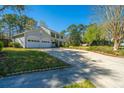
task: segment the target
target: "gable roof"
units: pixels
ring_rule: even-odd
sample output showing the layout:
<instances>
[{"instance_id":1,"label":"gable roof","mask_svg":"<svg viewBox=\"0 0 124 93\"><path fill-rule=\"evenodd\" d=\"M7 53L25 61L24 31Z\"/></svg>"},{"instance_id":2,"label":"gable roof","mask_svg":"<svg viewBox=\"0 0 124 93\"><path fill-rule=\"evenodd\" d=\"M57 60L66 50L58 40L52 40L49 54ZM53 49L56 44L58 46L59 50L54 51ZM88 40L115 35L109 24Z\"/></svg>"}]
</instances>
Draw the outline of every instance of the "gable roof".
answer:
<instances>
[{"instance_id":1,"label":"gable roof","mask_svg":"<svg viewBox=\"0 0 124 93\"><path fill-rule=\"evenodd\" d=\"M60 33L53 30L47 27L43 26L39 27L37 27L37 31L41 32L40 31L42 30L48 34L49 34L50 36L51 32L58 34L60 34ZM13 38L21 36L24 36L25 33L31 32L35 32L35 30L30 30L20 33L17 34L13 36Z\"/></svg>"},{"instance_id":2,"label":"gable roof","mask_svg":"<svg viewBox=\"0 0 124 93\"><path fill-rule=\"evenodd\" d=\"M42 29L47 32L48 33L52 32L57 34L61 34L60 33L53 30L47 27L43 26L41 26L41 30ZM47 30L45 30L45 29L46 29Z\"/></svg>"}]
</instances>

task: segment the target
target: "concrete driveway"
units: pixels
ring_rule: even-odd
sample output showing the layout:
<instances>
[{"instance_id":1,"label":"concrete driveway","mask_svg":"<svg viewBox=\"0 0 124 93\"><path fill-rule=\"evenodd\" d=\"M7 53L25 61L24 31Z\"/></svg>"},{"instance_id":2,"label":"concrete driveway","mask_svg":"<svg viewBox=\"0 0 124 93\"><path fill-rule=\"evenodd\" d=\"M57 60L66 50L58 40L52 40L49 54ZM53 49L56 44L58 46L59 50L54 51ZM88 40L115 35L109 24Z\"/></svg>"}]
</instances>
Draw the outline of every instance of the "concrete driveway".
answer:
<instances>
[{"instance_id":1,"label":"concrete driveway","mask_svg":"<svg viewBox=\"0 0 124 93\"><path fill-rule=\"evenodd\" d=\"M107 56L91 52L82 50L66 49L53 48L49 49L43 49L40 51L44 51L50 54L51 55L56 57L72 65L72 67L70 68L55 70L40 72L31 73L27 74L18 75L16 76L6 77L2 79L0 79L0 87L63 87L63 86L71 83L80 81L86 79L86 78L91 80L97 87L112 87L110 88L119 87L124 87L124 58L120 58Z\"/></svg>"},{"instance_id":2,"label":"concrete driveway","mask_svg":"<svg viewBox=\"0 0 124 93\"><path fill-rule=\"evenodd\" d=\"M124 58L120 58L116 57L107 56L100 54L83 50L67 49L45 49L44 51L48 52L49 54L53 55L58 58L59 58L68 63L73 65L75 68L79 68L76 70L80 70L80 72L83 72L84 76L84 78L88 78L89 79L98 87L105 87L109 88L120 87L124 87Z\"/></svg>"}]
</instances>

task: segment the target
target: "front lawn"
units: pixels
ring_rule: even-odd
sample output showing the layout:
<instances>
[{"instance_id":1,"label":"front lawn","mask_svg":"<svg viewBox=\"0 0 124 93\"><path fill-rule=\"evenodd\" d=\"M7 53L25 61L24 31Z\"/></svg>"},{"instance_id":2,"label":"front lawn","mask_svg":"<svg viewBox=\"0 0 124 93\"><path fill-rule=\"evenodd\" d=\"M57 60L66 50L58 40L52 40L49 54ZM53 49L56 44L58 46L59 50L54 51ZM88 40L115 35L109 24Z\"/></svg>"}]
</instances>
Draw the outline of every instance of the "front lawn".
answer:
<instances>
[{"instance_id":1,"label":"front lawn","mask_svg":"<svg viewBox=\"0 0 124 93\"><path fill-rule=\"evenodd\" d=\"M124 48L122 47L117 51L113 51L112 47L110 46L71 46L67 48L75 49L79 49L84 50L91 51L103 54L107 55L116 56L120 56L124 57Z\"/></svg>"},{"instance_id":2,"label":"front lawn","mask_svg":"<svg viewBox=\"0 0 124 93\"><path fill-rule=\"evenodd\" d=\"M96 88L95 85L90 82L92 81L86 80L84 81L82 81L78 83L74 83L70 85L64 86L64 88Z\"/></svg>"},{"instance_id":3,"label":"front lawn","mask_svg":"<svg viewBox=\"0 0 124 93\"><path fill-rule=\"evenodd\" d=\"M4 48L3 50L4 56L1 57L4 57L0 59L0 76L5 76L9 74L16 73L22 73L26 71L35 71L45 69L59 67L63 67L61 68L68 66L69 66L69 65L58 59L52 56L51 56L44 52L38 51L34 49L30 49L16 48Z\"/></svg>"}]
</instances>

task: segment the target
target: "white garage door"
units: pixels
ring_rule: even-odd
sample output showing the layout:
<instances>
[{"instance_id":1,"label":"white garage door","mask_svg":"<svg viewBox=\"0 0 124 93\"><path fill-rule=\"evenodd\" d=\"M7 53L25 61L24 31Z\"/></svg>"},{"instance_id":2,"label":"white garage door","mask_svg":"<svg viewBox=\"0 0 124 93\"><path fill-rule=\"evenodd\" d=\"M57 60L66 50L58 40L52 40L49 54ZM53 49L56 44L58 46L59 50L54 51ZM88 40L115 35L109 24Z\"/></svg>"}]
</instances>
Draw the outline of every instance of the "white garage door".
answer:
<instances>
[{"instance_id":1,"label":"white garage door","mask_svg":"<svg viewBox=\"0 0 124 93\"><path fill-rule=\"evenodd\" d=\"M40 46L43 48L47 48L51 47L51 42L47 41L41 41L40 45L41 44Z\"/></svg>"},{"instance_id":2,"label":"white garage door","mask_svg":"<svg viewBox=\"0 0 124 93\"><path fill-rule=\"evenodd\" d=\"M30 48L39 48L40 46L40 38L36 36L32 35L31 35L27 37L27 47Z\"/></svg>"},{"instance_id":3,"label":"white garage door","mask_svg":"<svg viewBox=\"0 0 124 93\"><path fill-rule=\"evenodd\" d=\"M51 43L48 39L44 39L44 41L42 38L42 40L37 36L31 35L27 37L27 47L30 48L47 48L51 47L52 44Z\"/></svg>"},{"instance_id":4,"label":"white garage door","mask_svg":"<svg viewBox=\"0 0 124 93\"><path fill-rule=\"evenodd\" d=\"M40 46L40 41L38 40L28 40L27 43L28 47L31 48L39 48Z\"/></svg>"},{"instance_id":5,"label":"white garage door","mask_svg":"<svg viewBox=\"0 0 124 93\"><path fill-rule=\"evenodd\" d=\"M50 48L51 46L51 42L47 41L34 40L28 40L27 44L28 46L28 48Z\"/></svg>"}]
</instances>

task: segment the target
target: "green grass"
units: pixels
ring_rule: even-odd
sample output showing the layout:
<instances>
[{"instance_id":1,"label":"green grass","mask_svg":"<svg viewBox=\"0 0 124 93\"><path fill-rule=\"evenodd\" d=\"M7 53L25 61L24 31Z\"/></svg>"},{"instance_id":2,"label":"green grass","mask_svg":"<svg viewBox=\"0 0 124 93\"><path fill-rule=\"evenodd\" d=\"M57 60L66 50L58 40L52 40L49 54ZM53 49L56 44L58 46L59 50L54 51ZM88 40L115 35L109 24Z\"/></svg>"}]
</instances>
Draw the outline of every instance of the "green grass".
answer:
<instances>
[{"instance_id":1,"label":"green grass","mask_svg":"<svg viewBox=\"0 0 124 93\"><path fill-rule=\"evenodd\" d=\"M96 52L103 54L114 56L122 56L123 58L124 54L124 48L122 47L117 51L113 51L113 50L112 46L69 46L71 47L67 47L73 49L78 49L91 51Z\"/></svg>"},{"instance_id":2,"label":"green grass","mask_svg":"<svg viewBox=\"0 0 124 93\"><path fill-rule=\"evenodd\" d=\"M81 49L86 50L90 47L86 46L70 46L66 48L75 49Z\"/></svg>"},{"instance_id":3,"label":"green grass","mask_svg":"<svg viewBox=\"0 0 124 93\"><path fill-rule=\"evenodd\" d=\"M87 50L96 52L100 53L105 54L116 56L124 56L124 49L122 48L121 48L117 51L113 51L113 47L109 46L90 46Z\"/></svg>"},{"instance_id":4,"label":"green grass","mask_svg":"<svg viewBox=\"0 0 124 93\"><path fill-rule=\"evenodd\" d=\"M69 66L69 65L58 59L52 56L51 56L44 52L38 51L34 49L30 49L16 48L4 48L3 51L5 54L4 58L2 59L0 59L0 76L6 76L7 74L19 72L24 71L29 71L39 69L44 69L58 67L65 66Z\"/></svg>"},{"instance_id":5,"label":"green grass","mask_svg":"<svg viewBox=\"0 0 124 93\"><path fill-rule=\"evenodd\" d=\"M78 83L74 83L70 85L66 86L63 87L66 88L96 88L95 85L94 85L88 80L86 80Z\"/></svg>"}]
</instances>

